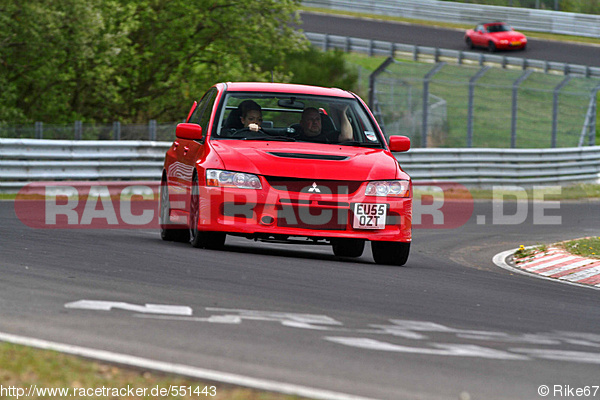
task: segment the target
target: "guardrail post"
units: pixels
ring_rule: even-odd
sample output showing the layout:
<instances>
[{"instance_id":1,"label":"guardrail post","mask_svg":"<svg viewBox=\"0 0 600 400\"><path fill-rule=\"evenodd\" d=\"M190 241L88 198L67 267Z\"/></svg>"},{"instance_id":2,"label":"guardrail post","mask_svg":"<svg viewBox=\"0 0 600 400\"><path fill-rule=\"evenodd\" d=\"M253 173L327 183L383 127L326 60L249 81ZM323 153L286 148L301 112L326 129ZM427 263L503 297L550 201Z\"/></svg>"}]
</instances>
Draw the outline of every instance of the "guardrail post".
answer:
<instances>
[{"instance_id":1,"label":"guardrail post","mask_svg":"<svg viewBox=\"0 0 600 400\"><path fill-rule=\"evenodd\" d=\"M43 122L37 121L35 123L35 138L38 139L43 139Z\"/></svg>"},{"instance_id":2,"label":"guardrail post","mask_svg":"<svg viewBox=\"0 0 600 400\"><path fill-rule=\"evenodd\" d=\"M582 147L586 139L587 134L588 146L595 146L596 128L597 100L598 91L600 91L600 84L591 90L590 96L590 100L579 140L578 147Z\"/></svg>"},{"instance_id":3,"label":"guardrail post","mask_svg":"<svg viewBox=\"0 0 600 400\"><path fill-rule=\"evenodd\" d=\"M82 121L75 121L74 124L74 140L81 140L82 138Z\"/></svg>"},{"instance_id":4,"label":"guardrail post","mask_svg":"<svg viewBox=\"0 0 600 400\"><path fill-rule=\"evenodd\" d=\"M329 36L330 35L326 34L324 35L323 50L323 51L327 52L329 47Z\"/></svg>"},{"instance_id":5,"label":"guardrail post","mask_svg":"<svg viewBox=\"0 0 600 400\"><path fill-rule=\"evenodd\" d=\"M593 104L592 105L590 125L589 140L589 146L595 146L596 140L596 126L597 104L597 97L600 90L600 84L592 90L592 100Z\"/></svg>"},{"instance_id":6,"label":"guardrail post","mask_svg":"<svg viewBox=\"0 0 600 400\"><path fill-rule=\"evenodd\" d=\"M418 61L419 47L418 45L415 45L413 49L413 61Z\"/></svg>"},{"instance_id":7,"label":"guardrail post","mask_svg":"<svg viewBox=\"0 0 600 400\"><path fill-rule=\"evenodd\" d=\"M421 147L427 147L428 121L428 108L429 88L429 84L432 77L447 64L444 61L435 65L434 68L427 73L424 78L423 87L423 95L422 118L422 125L421 138L422 136Z\"/></svg>"},{"instance_id":8,"label":"guardrail post","mask_svg":"<svg viewBox=\"0 0 600 400\"><path fill-rule=\"evenodd\" d=\"M553 95L553 105L552 126L552 130L551 147L556 149L557 143L557 138L558 116L558 104L559 98L558 98L560 90L568 83L571 78L569 75L564 80L555 87Z\"/></svg>"},{"instance_id":9,"label":"guardrail post","mask_svg":"<svg viewBox=\"0 0 600 400\"><path fill-rule=\"evenodd\" d=\"M113 124L113 139L116 140L121 140L121 123L118 121L114 121Z\"/></svg>"},{"instance_id":10,"label":"guardrail post","mask_svg":"<svg viewBox=\"0 0 600 400\"><path fill-rule=\"evenodd\" d=\"M152 141L156 141L157 133L157 124L156 120L153 119L149 121L149 140Z\"/></svg>"},{"instance_id":11,"label":"guardrail post","mask_svg":"<svg viewBox=\"0 0 600 400\"><path fill-rule=\"evenodd\" d=\"M594 97L590 118L589 127L589 139L588 144L591 146L595 146L596 130L596 121L597 107L596 94Z\"/></svg>"},{"instance_id":12,"label":"guardrail post","mask_svg":"<svg viewBox=\"0 0 600 400\"><path fill-rule=\"evenodd\" d=\"M516 148L517 130L518 104L518 88L523 81L529 77L533 71L531 70L527 70L513 83L512 90L512 99L511 122L511 143L510 148Z\"/></svg>"},{"instance_id":13,"label":"guardrail post","mask_svg":"<svg viewBox=\"0 0 600 400\"><path fill-rule=\"evenodd\" d=\"M477 80L483 76L491 67L487 66L483 66L474 76L470 78L469 83L468 106L467 129L467 141L466 145L468 148L472 148L473 134L474 102L474 91L475 85Z\"/></svg>"}]
</instances>

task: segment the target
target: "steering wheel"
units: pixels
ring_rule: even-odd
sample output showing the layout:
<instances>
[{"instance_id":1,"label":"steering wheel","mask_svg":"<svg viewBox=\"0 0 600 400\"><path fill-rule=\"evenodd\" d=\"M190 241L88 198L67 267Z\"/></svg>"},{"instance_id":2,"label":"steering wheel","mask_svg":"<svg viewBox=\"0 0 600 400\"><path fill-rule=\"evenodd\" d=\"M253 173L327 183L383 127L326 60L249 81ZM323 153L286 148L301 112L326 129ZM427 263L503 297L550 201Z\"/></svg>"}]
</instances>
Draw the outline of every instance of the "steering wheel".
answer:
<instances>
[{"instance_id":1,"label":"steering wheel","mask_svg":"<svg viewBox=\"0 0 600 400\"><path fill-rule=\"evenodd\" d=\"M255 138L269 136L260 126L257 132L249 129L248 127L243 127L245 128L241 128L234 132L229 135L229 137L236 137Z\"/></svg>"}]
</instances>

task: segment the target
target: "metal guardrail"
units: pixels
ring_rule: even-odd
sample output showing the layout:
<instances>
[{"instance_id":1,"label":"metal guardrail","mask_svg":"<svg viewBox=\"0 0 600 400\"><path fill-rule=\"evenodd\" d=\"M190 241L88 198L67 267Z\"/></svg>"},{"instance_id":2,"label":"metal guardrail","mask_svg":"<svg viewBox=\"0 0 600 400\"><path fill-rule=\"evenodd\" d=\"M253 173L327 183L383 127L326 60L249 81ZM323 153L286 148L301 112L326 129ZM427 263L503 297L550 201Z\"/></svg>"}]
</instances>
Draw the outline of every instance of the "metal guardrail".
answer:
<instances>
[{"instance_id":1,"label":"metal guardrail","mask_svg":"<svg viewBox=\"0 0 600 400\"><path fill-rule=\"evenodd\" d=\"M600 183L600 146L593 147L550 149L488 149L483 148L473 149L445 149L441 148L423 149L412 149L406 153L396 154L396 157L405 171L416 181L447 181L477 186L498 185L520 185L524 186L577 183Z\"/></svg>"},{"instance_id":2,"label":"metal guardrail","mask_svg":"<svg viewBox=\"0 0 600 400\"><path fill-rule=\"evenodd\" d=\"M16 192L27 183L39 181L72 180L160 180L160 176L165 154L171 143L167 142L133 141L84 141L29 139L0 139L0 192Z\"/></svg>"},{"instance_id":3,"label":"metal guardrail","mask_svg":"<svg viewBox=\"0 0 600 400\"><path fill-rule=\"evenodd\" d=\"M600 78L600 67L596 67L574 64L514 57L478 52L445 49L373 40L326 34L306 32L305 35L312 44L325 50L334 49L339 49L349 52L356 52L371 55L389 56L394 58L411 59L415 61L433 62L435 63L443 61L461 65L463 64L483 66L488 65L504 68L527 70L527 69L540 71L546 73L583 76L587 78Z\"/></svg>"},{"instance_id":4,"label":"metal guardrail","mask_svg":"<svg viewBox=\"0 0 600 400\"><path fill-rule=\"evenodd\" d=\"M339 0L303 0L302 5L310 7L326 8L361 13L383 15L422 20L438 21L462 24L476 24L486 20L502 20L518 29L541 32L600 38L600 15L581 14L556 11L511 7L494 6L468 3L458 3L449 1L429 0L381 0L361 1Z\"/></svg>"},{"instance_id":5,"label":"metal guardrail","mask_svg":"<svg viewBox=\"0 0 600 400\"><path fill-rule=\"evenodd\" d=\"M495 185L536 185L584 182L600 183L600 146L579 148L543 149L447 149L440 148L412 149L406 153L397 153L396 157L405 171L409 173L415 181L440 182L452 182L476 186ZM62 141L27 139L0 139L0 192L14 193L27 184L38 181L101 180L160 180L164 156L171 142L113 141Z\"/></svg>"}]
</instances>

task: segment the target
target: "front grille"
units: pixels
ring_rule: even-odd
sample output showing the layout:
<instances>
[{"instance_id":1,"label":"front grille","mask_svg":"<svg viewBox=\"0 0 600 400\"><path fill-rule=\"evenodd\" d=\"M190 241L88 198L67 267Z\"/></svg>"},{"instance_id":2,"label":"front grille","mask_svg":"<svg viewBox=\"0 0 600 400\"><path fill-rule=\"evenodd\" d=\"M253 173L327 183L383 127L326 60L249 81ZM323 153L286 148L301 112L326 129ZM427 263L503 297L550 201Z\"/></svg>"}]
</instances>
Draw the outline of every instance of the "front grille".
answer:
<instances>
[{"instance_id":1,"label":"front grille","mask_svg":"<svg viewBox=\"0 0 600 400\"><path fill-rule=\"evenodd\" d=\"M295 193L301 193L320 194L349 195L355 193L359 188L363 182L359 181L320 180L297 179L296 178L264 176L270 186L277 190Z\"/></svg>"},{"instance_id":2,"label":"front grille","mask_svg":"<svg viewBox=\"0 0 600 400\"><path fill-rule=\"evenodd\" d=\"M277 224L279 227L298 228L314 230L334 230L338 231L347 229L348 213L348 208L329 208L289 205L284 205L278 210L277 219Z\"/></svg>"}]
</instances>

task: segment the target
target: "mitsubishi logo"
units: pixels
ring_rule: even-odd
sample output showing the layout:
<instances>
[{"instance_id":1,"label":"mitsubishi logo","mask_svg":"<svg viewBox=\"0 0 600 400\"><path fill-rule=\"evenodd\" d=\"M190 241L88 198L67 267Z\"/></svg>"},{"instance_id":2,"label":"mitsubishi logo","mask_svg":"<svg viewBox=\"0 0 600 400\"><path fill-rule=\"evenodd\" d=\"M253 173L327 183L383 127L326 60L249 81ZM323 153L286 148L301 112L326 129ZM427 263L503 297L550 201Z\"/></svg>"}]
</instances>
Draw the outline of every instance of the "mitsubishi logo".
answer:
<instances>
[{"instance_id":1,"label":"mitsubishi logo","mask_svg":"<svg viewBox=\"0 0 600 400\"><path fill-rule=\"evenodd\" d=\"M308 190L308 192L315 193L320 193L321 191L318 187L315 181Z\"/></svg>"}]
</instances>

